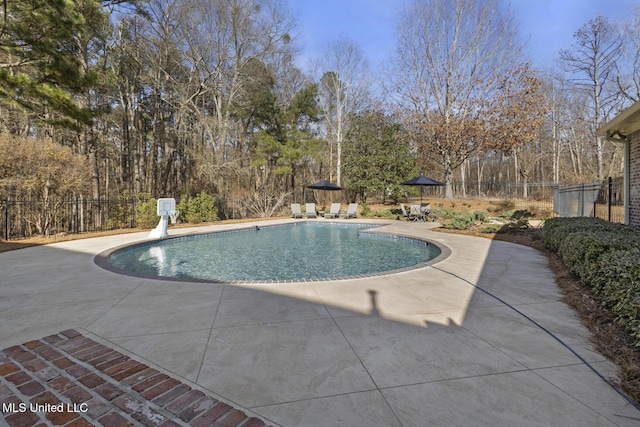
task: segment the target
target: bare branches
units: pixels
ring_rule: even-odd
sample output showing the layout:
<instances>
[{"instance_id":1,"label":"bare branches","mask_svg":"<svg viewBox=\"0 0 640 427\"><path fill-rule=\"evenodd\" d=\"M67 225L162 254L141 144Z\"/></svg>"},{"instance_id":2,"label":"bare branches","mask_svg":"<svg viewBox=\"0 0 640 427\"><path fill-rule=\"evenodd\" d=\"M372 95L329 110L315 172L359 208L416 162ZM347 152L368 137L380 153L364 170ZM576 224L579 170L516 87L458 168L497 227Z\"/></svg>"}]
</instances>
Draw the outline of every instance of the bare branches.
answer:
<instances>
[{"instance_id":1,"label":"bare branches","mask_svg":"<svg viewBox=\"0 0 640 427\"><path fill-rule=\"evenodd\" d=\"M538 138L547 112L549 108L541 81L533 70L526 63L499 79L496 92L489 102L485 125L490 131L491 139L484 144L485 148L498 149L507 153L514 148L523 146L532 142Z\"/></svg>"},{"instance_id":2,"label":"bare branches","mask_svg":"<svg viewBox=\"0 0 640 427\"><path fill-rule=\"evenodd\" d=\"M326 46L323 55L315 65L316 73L321 74L317 71L323 69L321 76L316 76L320 82L319 89L319 104L323 111L326 128L326 133L331 149L329 157L330 169L330 179L334 179L333 174L334 170L333 163L335 157L335 182L341 186L342 152L342 144L345 133L349 126L348 119L349 115L360 111L369 100L369 75L368 64L357 44L350 40L343 38L329 42ZM336 148L335 156L333 152L334 144Z\"/></svg>"},{"instance_id":3,"label":"bare branches","mask_svg":"<svg viewBox=\"0 0 640 427\"><path fill-rule=\"evenodd\" d=\"M640 7L636 7L635 14L623 27L622 35L624 46L620 61L616 62L616 82L617 88L626 101L632 103L640 100Z\"/></svg>"},{"instance_id":4,"label":"bare branches","mask_svg":"<svg viewBox=\"0 0 640 427\"><path fill-rule=\"evenodd\" d=\"M600 180L604 177L604 144L601 138L595 137L595 130L606 121L619 98L619 93L613 89L614 75L617 63L622 54L623 41L620 35L610 23L603 17L598 15L577 30L574 36L575 42L570 50L564 50L560 52L560 57L565 69L570 75L575 88L589 96L592 113L590 122L597 159L597 175Z\"/></svg>"},{"instance_id":5,"label":"bare branches","mask_svg":"<svg viewBox=\"0 0 640 427\"><path fill-rule=\"evenodd\" d=\"M403 101L418 110L435 109L444 116L471 114L473 110L468 104L484 89L481 85L496 75L500 75L517 61L519 49L515 42L515 29L511 23L509 10L503 9L498 0L458 0L452 1L433 0L415 2L401 14L397 55L398 67L396 87Z\"/></svg>"},{"instance_id":6,"label":"bare branches","mask_svg":"<svg viewBox=\"0 0 640 427\"><path fill-rule=\"evenodd\" d=\"M401 15L397 56L398 69L394 83L402 108L408 111L408 123L418 141L417 145L425 157L439 156L445 170L446 196L452 197L452 174L454 169L479 150L487 147L492 139L487 129L489 101L507 87L495 77L510 75L516 67L520 49L515 40L516 28L512 25L511 12L497 0L431 0L427 1L414 1Z\"/></svg>"}]
</instances>

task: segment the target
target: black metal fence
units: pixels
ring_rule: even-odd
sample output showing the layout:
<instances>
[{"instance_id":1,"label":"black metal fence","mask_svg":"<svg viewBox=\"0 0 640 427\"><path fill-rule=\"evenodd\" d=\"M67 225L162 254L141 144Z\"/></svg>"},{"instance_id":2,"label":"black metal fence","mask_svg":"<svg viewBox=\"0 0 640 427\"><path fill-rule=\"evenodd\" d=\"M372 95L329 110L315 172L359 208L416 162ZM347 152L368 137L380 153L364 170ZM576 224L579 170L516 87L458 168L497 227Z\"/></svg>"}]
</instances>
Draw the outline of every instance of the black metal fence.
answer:
<instances>
[{"instance_id":1,"label":"black metal fence","mask_svg":"<svg viewBox=\"0 0 640 427\"><path fill-rule=\"evenodd\" d=\"M467 183L464 187L466 192L462 192L462 186L458 183L454 183L454 194L458 197L482 197L508 199L535 200L539 201L552 200L555 183L546 181L542 182L538 181L534 182L518 182L494 180L484 180L479 182L476 181Z\"/></svg>"},{"instance_id":2,"label":"black metal fence","mask_svg":"<svg viewBox=\"0 0 640 427\"><path fill-rule=\"evenodd\" d=\"M149 227L149 215L142 203L148 203L148 199L137 197L128 197L104 199L90 199L83 196L70 199L42 201L43 200L5 200L0 202L1 213L0 224L0 239L11 240L27 238L35 235L52 236L63 233L73 234L141 227ZM219 219L237 219L249 217L263 217L281 214L285 206L288 210L290 196L285 195L280 197L244 198L227 199L216 197L216 202ZM152 222L158 219L152 214Z\"/></svg>"},{"instance_id":3,"label":"black metal fence","mask_svg":"<svg viewBox=\"0 0 640 427\"><path fill-rule=\"evenodd\" d=\"M7 240L24 238L34 235L54 235L60 233L82 233L136 227L136 204L141 202L137 198L124 199L89 199L81 197L77 197L73 199L44 201L32 200L6 200L2 202L2 216L0 232L0 238Z\"/></svg>"},{"instance_id":4,"label":"black metal fence","mask_svg":"<svg viewBox=\"0 0 640 427\"><path fill-rule=\"evenodd\" d=\"M615 178L609 177L600 190L600 191L594 205L594 216L613 222L624 223L624 181L623 177L617 177Z\"/></svg>"},{"instance_id":5,"label":"black metal fence","mask_svg":"<svg viewBox=\"0 0 640 427\"><path fill-rule=\"evenodd\" d=\"M50 236L65 233L74 234L137 227L140 219L138 204L148 202L137 197L125 197L114 199L93 199L79 196L71 199L42 201L36 200L6 200L1 202L0 238L5 240L20 239L36 235ZM494 182L489 186L493 193L504 199L514 200L517 209L537 210L541 216L554 216L553 194L554 186L548 183L529 183L525 192L523 185L506 182ZM256 198L249 200L235 198L225 199L216 196L219 218L263 217L281 214L288 210L289 204L294 201L300 201L303 195L288 194L284 197ZM624 199L622 178L610 178L601 185L591 211L593 215L609 221L624 222ZM443 191L442 187L426 189L425 193ZM334 195L323 194L323 200L328 203ZM306 199L310 196L311 192L307 192ZM478 197L473 194L467 194L471 197Z\"/></svg>"}]
</instances>

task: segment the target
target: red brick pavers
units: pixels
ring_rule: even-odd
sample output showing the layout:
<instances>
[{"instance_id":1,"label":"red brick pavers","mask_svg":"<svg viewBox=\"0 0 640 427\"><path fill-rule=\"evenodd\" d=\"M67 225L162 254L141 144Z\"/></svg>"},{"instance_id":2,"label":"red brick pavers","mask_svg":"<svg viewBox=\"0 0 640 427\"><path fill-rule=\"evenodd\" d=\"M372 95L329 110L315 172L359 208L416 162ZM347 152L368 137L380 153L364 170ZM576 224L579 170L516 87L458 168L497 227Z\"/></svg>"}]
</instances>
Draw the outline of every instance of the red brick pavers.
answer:
<instances>
[{"instance_id":1,"label":"red brick pavers","mask_svg":"<svg viewBox=\"0 0 640 427\"><path fill-rule=\"evenodd\" d=\"M182 382L87 337L74 330L66 331L5 349L0 354L0 404L5 424L14 427L47 426L98 426L109 427L132 426L201 426L264 427L265 423L260 419L248 416L242 411L203 393Z\"/></svg>"}]
</instances>

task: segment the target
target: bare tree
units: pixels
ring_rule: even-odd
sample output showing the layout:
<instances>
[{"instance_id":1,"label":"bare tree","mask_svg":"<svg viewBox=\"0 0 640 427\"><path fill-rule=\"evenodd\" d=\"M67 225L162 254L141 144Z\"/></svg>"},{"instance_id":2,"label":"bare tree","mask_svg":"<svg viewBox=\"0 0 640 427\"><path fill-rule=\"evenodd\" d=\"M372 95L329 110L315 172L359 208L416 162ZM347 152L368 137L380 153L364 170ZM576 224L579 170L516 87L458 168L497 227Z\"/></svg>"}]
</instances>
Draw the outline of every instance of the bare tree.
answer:
<instances>
[{"instance_id":1,"label":"bare tree","mask_svg":"<svg viewBox=\"0 0 640 427\"><path fill-rule=\"evenodd\" d=\"M488 116L492 120L488 121L489 133L493 137L493 141L488 141L487 148L496 148L513 157L516 183L523 179L523 196L527 198L527 187L532 169L540 158L540 137L546 114L548 110L548 101L542 90L542 82L536 73L525 65L500 79L499 89L493 98L488 101Z\"/></svg>"},{"instance_id":2,"label":"bare tree","mask_svg":"<svg viewBox=\"0 0 640 427\"><path fill-rule=\"evenodd\" d=\"M468 158L474 155L486 140L481 134L483 103L494 95L500 83L496 76L508 75L517 64L520 48L516 42L516 30L511 12L498 0L429 0L425 1L414 1L402 11L398 28L398 41L395 61L397 65L389 89L396 95L403 110L412 112L408 125L430 130L415 135L423 141L419 147L425 156L437 156L445 171L446 197L453 197L453 172Z\"/></svg>"},{"instance_id":3,"label":"bare tree","mask_svg":"<svg viewBox=\"0 0 640 427\"><path fill-rule=\"evenodd\" d=\"M342 144L348 125L348 118L350 114L358 112L364 107L369 98L369 84L370 80L368 64L357 44L345 38L340 38L327 44L321 57L315 66L316 70L324 70L320 78L319 95L320 105L323 112L331 151L330 156L330 173L333 174L333 147L336 147L335 181L339 186L341 182L342 156Z\"/></svg>"},{"instance_id":4,"label":"bare tree","mask_svg":"<svg viewBox=\"0 0 640 427\"><path fill-rule=\"evenodd\" d=\"M640 7L636 7L634 16L627 21L623 25L622 37L623 41L623 52L619 61L616 62L616 81L619 92L624 98L626 102L637 102L640 98Z\"/></svg>"},{"instance_id":5,"label":"bare tree","mask_svg":"<svg viewBox=\"0 0 640 427\"><path fill-rule=\"evenodd\" d=\"M114 136L110 139L117 141L111 149L113 158L112 163L119 181L119 187L126 189L133 195L143 191L151 191L146 186L147 141L146 134L147 123L146 116L145 82L147 78L148 65L145 59L148 48L148 42L143 35L146 29L144 20L134 15L120 21L114 31L112 38L113 47L111 51L112 55L107 61L112 75L112 88L111 95L114 99L113 103L119 107L110 119L120 128L120 135Z\"/></svg>"},{"instance_id":6,"label":"bare tree","mask_svg":"<svg viewBox=\"0 0 640 427\"><path fill-rule=\"evenodd\" d=\"M576 88L587 95L590 103L590 119L588 123L596 153L598 178L604 178L604 140L596 136L595 132L610 116L618 101L618 93L614 90L609 90L609 86L614 82L616 64L622 53L622 39L619 34L606 18L598 15L577 30L574 36L574 43L571 49L560 51L560 58Z\"/></svg>"},{"instance_id":7,"label":"bare tree","mask_svg":"<svg viewBox=\"0 0 640 427\"><path fill-rule=\"evenodd\" d=\"M545 138L547 142L547 146L546 150L550 157L552 182L557 185L560 181L561 160L564 154L567 150L566 144L567 138L565 126L569 121L567 117L570 111L568 100L566 94L566 82L560 74L549 71L545 77L545 86L544 90L549 104L549 113L545 128Z\"/></svg>"},{"instance_id":8,"label":"bare tree","mask_svg":"<svg viewBox=\"0 0 640 427\"><path fill-rule=\"evenodd\" d=\"M280 0L257 1L253 0L184 0L182 34L187 51L187 62L195 74L197 84L193 86L200 93L190 99L198 104L199 116L197 120L201 128L199 159L197 170L202 178L222 191L226 175L234 176L241 163L234 154L241 152L246 127L239 123L233 113L244 107L250 98L247 94L248 87L252 87L255 82L249 71L258 61L269 68L278 62L281 55L291 55L291 32L294 22L284 2Z\"/></svg>"},{"instance_id":9,"label":"bare tree","mask_svg":"<svg viewBox=\"0 0 640 427\"><path fill-rule=\"evenodd\" d=\"M155 193L204 188L224 194L228 191L228 183L247 185L250 178L249 168L241 167L250 164L248 144L254 110L251 104L257 87L264 86L268 91L282 55L291 55L289 31L293 22L282 0L182 0L178 1L152 0L146 4L145 15L122 20L117 35L116 60L112 65L119 94L116 99L122 106L121 116L123 133L122 157L123 170L133 170L123 176L135 182L135 191L142 189Z\"/></svg>"}]
</instances>

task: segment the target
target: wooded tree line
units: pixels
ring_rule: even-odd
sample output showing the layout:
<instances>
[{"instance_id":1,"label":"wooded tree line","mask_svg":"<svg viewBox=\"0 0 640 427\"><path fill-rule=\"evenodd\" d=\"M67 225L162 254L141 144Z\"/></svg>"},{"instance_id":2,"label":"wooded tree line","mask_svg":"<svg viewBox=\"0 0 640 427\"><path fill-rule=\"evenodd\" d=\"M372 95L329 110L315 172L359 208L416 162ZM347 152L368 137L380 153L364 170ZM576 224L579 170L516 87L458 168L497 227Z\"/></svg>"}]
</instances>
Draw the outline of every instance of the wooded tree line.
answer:
<instances>
[{"instance_id":1,"label":"wooded tree line","mask_svg":"<svg viewBox=\"0 0 640 427\"><path fill-rule=\"evenodd\" d=\"M303 70L297 63L300 37L291 5L284 0L4 0L0 30L0 126L2 145L0 168L0 199L82 194L96 199L150 192L155 198L207 192L222 200L234 200L251 212L273 212L273 206L312 182L328 178L351 190L350 197L396 200L404 190L397 184L420 172L447 183L446 197L483 194L466 194L467 182L498 181L567 183L619 174L622 168L621 147L595 136L595 130L626 106L640 98L640 18L613 23L598 15L576 30L573 44L560 52L553 69L534 69L519 38L513 14L501 0L414 0L398 13L397 49L382 73L373 74L357 44L347 39L327 40L326 50ZM60 167L36 166L43 158L35 156L31 168L25 155L53 145L68 150L49 159Z\"/></svg>"}]
</instances>

